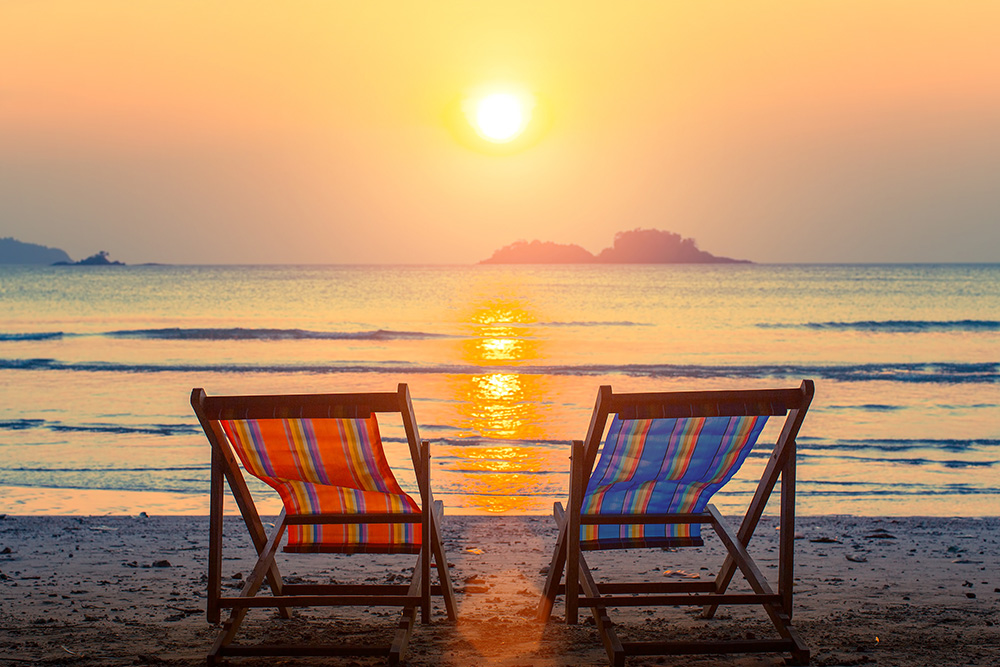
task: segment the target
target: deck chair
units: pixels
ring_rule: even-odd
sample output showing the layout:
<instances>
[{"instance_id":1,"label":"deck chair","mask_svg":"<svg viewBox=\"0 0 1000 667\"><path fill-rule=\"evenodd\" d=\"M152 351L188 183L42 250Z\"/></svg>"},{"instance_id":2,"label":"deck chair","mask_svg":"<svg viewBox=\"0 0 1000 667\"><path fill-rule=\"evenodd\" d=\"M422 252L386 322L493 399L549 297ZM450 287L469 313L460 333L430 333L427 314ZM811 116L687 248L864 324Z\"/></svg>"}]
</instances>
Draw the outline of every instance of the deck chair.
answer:
<instances>
[{"instance_id":1,"label":"deck chair","mask_svg":"<svg viewBox=\"0 0 1000 667\"><path fill-rule=\"evenodd\" d=\"M557 594L565 594L566 623L576 624L580 607L590 607L611 665L622 666L629 655L672 655L706 653L791 652L793 662L807 664L810 652L791 622L792 614L795 467L795 439L814 393L814 384L806 379L797 389L617 394L608 386L600 387L586 442L573 442L568 511L558 502L553 509L560 530L538 610L538 620L549 620ZM711 618L719 605L761 605L777 631L777 639L745 639L729 641L691 641L621 642L606 611L611 607L695 605L703 607L702 617ZM714 582L596 582L583 555L589 550L702 546L701 524L711 524L728 552ZM737 472L770 416L784 416L784 423L740 527L735 531L708 499ZM779 562L776 593L746 550L779 476L781 481ZM737 568L748 583L753 593L726 593ZM603 448L600 441L613 414ZM567 583L560 584L564 569Z\"/></svg>"},{"instance_id":2,"label":"deck chair","mask_svg":"<svg viewBox=\"0 0 1000 667\"><path fill-rule=\"evenodd\" d=\"M210 623L218 624L223 609L231 610L208 656L210 666L227 656L268 656L385 655L389 665L403 659L419 607L423 624L430 622L431 595L443 595L449 620L456 619L456 604L439 530L443 512L430 493L428 442L420 442L407 385L401 383L395 393L371 393L265 396L207 396L203 389L193 389L190 400L212 448L207 616ZM286 619L292 606L397 606L403 611L392 642L386 646L352 646L240 645L233 642L249 608L273 607ZM410 585L295 584L283 582L274 556L287 532L286 553L391 553L418 554ZM259 557L237 596L223 596L221 581L224 496L223 479L229 485ZM403 491L389 468L382 445L375 413L400 413L419 489L419 504ZM269 535L265 531L242 470L262 480L279 494L284 506ZM432 555L437 567L439 585L430 585ZM266 580L271 595L256 595Z\"/></svg>"}]
</instances>

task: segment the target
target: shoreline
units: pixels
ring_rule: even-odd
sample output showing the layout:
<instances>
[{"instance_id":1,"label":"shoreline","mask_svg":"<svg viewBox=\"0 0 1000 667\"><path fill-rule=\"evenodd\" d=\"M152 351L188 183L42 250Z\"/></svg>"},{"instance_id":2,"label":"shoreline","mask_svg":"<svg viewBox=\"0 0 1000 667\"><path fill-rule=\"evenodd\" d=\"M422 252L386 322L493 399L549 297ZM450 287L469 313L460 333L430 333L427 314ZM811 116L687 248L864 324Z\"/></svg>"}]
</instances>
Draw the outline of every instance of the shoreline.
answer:
<instances>
[{"instance_id":1,"label":"shoreline","mask_svg":"<svg viewBox=\"0 0 1000 667\"><path fill-rule=\"evenodd\" d=\"M204 595L208 532L208 516L7 516L0 523L0 665L40 664L109 665L148 664L201 665L216 632L204 619ZM795 623L813 652L812 665L892 664L907 667L932 664L1000 665L1000 518L827 516L797 517ZM458 593L459 624L446 624L438 602L431 626L415 626L407 665L494 665L499 667L605 665L606 657L585 612L580 626L535 623L533 616L555 538L555 523L546 516L447 516L443 527L445 547ZM693 636L772 636L763 614L753 609L724 610L709 622L684 609L649 610L639 607L611 612L625 639L668 633ZM349 608L334 610L300 610L290 622L274 618L269 610L250 613L245 639L259 632L284 637L348 633L379 638L390 631L397 613L378 609ZM709 578L721 562L722 547L709 535L704 548L670 551L599 552L588 557L599 578L601 570L647 578L665 576L666 570ZM345 581L390 577L413 563L413 556L281 555L278 563L284 576ZM224 586L239 586L255 558L239 516L225 518ZM629 659L629 666L667 664L762 666L784 664L783 655ZM777 518L764 516L749 549L770 579L774 571ZM290 659L286 664L378 665L374 658ZM232 664L271 665L266 659L240 660Z\"/></svg>"},{"instance_id":2,"label":"shoreline","mask_svg":"<svg viewBox=\"0 0 1000 667\"><path fill-rule=\"evenodd\" d=\"M84 489L0 485L0 512L12 516L34 516L45 517L136 516L142 511L151 516L199 517L208 515L209 505L208 492L182 493L174 491ZM940 513L930 514L925 511L927 504L916 505L883 499L859 499L852 502L838 502L839 506L852 505L860 511L829 512L819 511L799 494L797 498L797 517L826 517L830 516L900 518L987 518L1000 517L1000 505L993 503L993 496L980 498L976 508L990 508L995 513L982 515L960 511L968 507L967 497L960 494L936 496L934 502ZM524 516L550 517L553 500L565 503L565 494L531 498L539 509L535 511L514 510L507 512L495 512L471 507L469 502L462 504L462 495L435 490L435 497L444 501L446 510L451 516L509 517ZM715 497L715 503L724 514L744 511L749 498L729 498L720 494ZM265 493L254 497L261 514L277 514L282 506L277 494ZM227 490L225 509L227 515L239 515L231 494ZM878 505L883 509L878 513L867 511ZM955 503L953 498L960 498L967 502Z\"/></svg>"}]
</instances>

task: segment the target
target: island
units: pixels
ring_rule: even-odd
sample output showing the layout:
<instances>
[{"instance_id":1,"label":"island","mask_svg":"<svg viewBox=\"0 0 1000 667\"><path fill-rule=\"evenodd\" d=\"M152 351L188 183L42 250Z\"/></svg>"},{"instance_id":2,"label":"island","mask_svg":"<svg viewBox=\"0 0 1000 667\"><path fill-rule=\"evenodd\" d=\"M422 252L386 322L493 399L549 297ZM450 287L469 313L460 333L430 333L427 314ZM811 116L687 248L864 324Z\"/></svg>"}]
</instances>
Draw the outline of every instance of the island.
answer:
<instances>
[{"instance_id":1,"label":"island","mask_svg":"<svg viewBox=\"0 0 1000 667\"><path fill-rule=\"evenodd\" d=\"M53 265L60 266L125 266L125 263L118 261L112 261L108 259L108 253L105 251L99 251L99 252L84 259L76 262L64 261L55 262Z\"/></svg>"},{"instance_id":2,"label":"island","mask_svg":"<svg viewBox=\"0 0 1000 667\"><path fill-rule=\"evenodd\" d=\"M578 245L537 241L519 241L495 251L490 258L483 260L479 264L563 264L567 263L582 264L590 263L607 264L664 264L687 263L752 263L748 261L716 256L697 248L695 240L669 231L639 228L617 233L612 247L606 248L595 256Z\"/></svg>"}]
</instances>

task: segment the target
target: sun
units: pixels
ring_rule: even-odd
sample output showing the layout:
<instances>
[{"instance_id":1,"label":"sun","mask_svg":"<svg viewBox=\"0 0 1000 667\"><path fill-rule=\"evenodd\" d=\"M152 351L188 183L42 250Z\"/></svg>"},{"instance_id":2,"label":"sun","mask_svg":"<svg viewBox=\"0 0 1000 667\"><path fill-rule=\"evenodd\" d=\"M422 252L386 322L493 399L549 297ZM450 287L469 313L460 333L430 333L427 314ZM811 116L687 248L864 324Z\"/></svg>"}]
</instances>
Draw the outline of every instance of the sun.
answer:
<instances>
[{"instance_id":1,"label":"sun","mask_svg":"<svg viewBox=\"0 0 1000 667\"><path fill-rule=\"evenodd\" d=\"M524 132L531 118L531 102L524 96L506 92L496 92L471 100L467 113L470 122L478 134L485 140L499 144L511 142Z\"/></svg>"}]
</instances>

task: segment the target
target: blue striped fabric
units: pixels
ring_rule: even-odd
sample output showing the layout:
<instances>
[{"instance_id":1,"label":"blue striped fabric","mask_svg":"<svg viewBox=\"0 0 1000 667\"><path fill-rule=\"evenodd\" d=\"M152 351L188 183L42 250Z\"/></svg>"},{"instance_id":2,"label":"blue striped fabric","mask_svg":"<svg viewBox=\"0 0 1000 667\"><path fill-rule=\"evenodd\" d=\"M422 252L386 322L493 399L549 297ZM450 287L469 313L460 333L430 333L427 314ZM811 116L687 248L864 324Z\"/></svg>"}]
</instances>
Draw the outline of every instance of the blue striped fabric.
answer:
<instances>
[{"instance_id":1,"label":"blue striped fabric","mask_svg":"<svg viewBox=\"0 0 1000 667\"><path fill-rule=\"evenodd\" d=\"M766 416L707 417L670 419L620 419L616 414L585 492L582 509L582 514L662 514L702 512L713 494L735 475L757 440L767 420ZM701 546L700 524L658 524L642 525L610 524L581 526L581 548L585 550L647 547Z\"/></svg>"}]
</instances>

